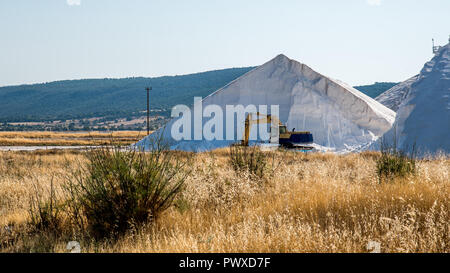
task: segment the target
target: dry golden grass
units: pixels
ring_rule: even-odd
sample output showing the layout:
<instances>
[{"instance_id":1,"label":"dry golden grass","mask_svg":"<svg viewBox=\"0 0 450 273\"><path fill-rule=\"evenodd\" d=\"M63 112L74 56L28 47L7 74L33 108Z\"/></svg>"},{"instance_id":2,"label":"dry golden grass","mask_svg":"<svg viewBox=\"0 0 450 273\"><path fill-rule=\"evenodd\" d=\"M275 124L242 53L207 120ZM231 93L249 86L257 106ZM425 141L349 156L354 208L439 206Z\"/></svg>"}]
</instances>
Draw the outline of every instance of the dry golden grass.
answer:
<instances>
[{"instance_id":1,"label":"dry golden grass","mask_svg":"<svg viewBox=\"0 0 450 273\"><path fill-rule=\"evenodd\" d=\"M193 158L192 173L186 182L186 188L178 202L179 206L167 210L156 224L137 228L117 241L96 242L78 237L55 236L50 234L38 235L21 235L25 229L28 218L29 197L33 192L35 182L47 189L52 178L57 187L64 182L67 168L76 168L78 160L83 160L82 153L63 152L53 153L24 153L4 152L0 154L0 251L6 252L23 251L47 251L64 252L68 240L79 240L85 252L367 252L366 246L369 241L381 242L381 252L450 252L450 159L441 157L434 160L419 161L417 175L395 180L386 184L379 184L375 168L376 153L367 153L343 155L280 152L273 158L268 159L269 169L265 180L255 180L244 174L236 174L228 163L227 150L223 149L215 152L185 155Z\"/></svg>"},{"instance_id":2,"label":"dry golden grass","mask_svg":"<svg viewBox=\"0 0 450 273\"><path fill-rule=\"evenodd\" d=\"M124 145L134 143L143 138L146 134L146 132L132 131L99 132L81 132L77 133L73 132L52 132L34 131L32 132L0 132L0 146L77 146L100 145L104 145L110 143L111 139Z\"/></svg>"}]
</instances>

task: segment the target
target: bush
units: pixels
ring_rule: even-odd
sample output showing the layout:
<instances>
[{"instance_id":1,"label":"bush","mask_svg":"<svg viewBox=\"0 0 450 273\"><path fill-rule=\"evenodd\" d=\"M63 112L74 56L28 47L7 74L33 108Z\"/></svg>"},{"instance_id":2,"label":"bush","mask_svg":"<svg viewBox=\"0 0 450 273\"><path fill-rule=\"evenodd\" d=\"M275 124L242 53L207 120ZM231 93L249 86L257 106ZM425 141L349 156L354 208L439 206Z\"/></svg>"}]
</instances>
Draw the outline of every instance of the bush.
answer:
<instances>
[{"instance_id":1,"label":"bush","mask_svg":"<svg viewBox=\"0 0 450 273\"><path fill-rule=\"evenodd\" d=\"M380 183L384 181L389 181L396 177L404 177L411 174L415 174L416 171L415 146L413 146L411 151L409 152L402 151L397 149L396 138L394 134L393 145L391 146L387 145L386 140L383 138L381 141L381 157L379 157L376 163L376 168Z\"/></svg>"},{"instance_id":2,"label":"bush","mask_svg":"<svg viewBox=\"0 0 450 273\"><path fill-rule=\"evenodd\" d=\"M69 193L73 217L82 228L86 228L97 238L122 234L135 225L156 220L161 213L172 205L173 200L182 189L187 174L184 170L184 164L172 153L158 146L150 152L131 150L125 150L119 147L105 147L98 149L93 149L87 152L87 162L81 166L79 171L75 172L66 187Z\"/></svg>"},{"instance_id":3,"label":"bush","mask_svg":"<svg viewBox=\"0 0 450 273\"><path fill-rule=\"evenodd\" d=\"M37 230L44 231L48 231L59 232L61 225L61 220L60 216L62 209L53 182L53 178L52 178L48 195L48 196L45 200L42 191L36 184L34 195L31 196L30 201L30 207L29 212L31 225Z\"/></svg>"},{"instance_id":4,"label":"bush","mask_svg":"<svg viewBox=\"0 0 450 273\"><path fill-rule=\"evenodd\" d=\"M232 145L230 148L229 157L229 161L231 165L236 172L246 172L258 178L263 178L265 173L264 174L267 164L267 160L265 155L258 147L254 146L250 147L246 147L237 145Z\"/></svg>"}]
</instances>

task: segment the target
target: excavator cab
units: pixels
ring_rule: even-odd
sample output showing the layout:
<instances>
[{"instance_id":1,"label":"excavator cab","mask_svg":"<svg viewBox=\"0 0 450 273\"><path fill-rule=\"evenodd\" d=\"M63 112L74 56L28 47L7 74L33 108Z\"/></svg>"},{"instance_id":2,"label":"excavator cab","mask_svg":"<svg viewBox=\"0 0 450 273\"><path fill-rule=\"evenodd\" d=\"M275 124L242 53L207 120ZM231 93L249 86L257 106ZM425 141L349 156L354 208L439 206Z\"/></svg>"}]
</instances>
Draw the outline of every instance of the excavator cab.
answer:
<instances>
[{"instance_id":1,"label":"excavator cab","mask_svg":"<svg viewBox=\"0 0 450 273\"><path fill-rule=\"evenodd\" d=\"M313 144L313 135L309 132L296 132L292 131L292 132L287 131L286 133L282 134L281 133L281 128L280 126L280 131L279 144L284 147L289 148L297 148L305 150L310 150L314 148L309 144Z\"/></svg>"}]
</instances>

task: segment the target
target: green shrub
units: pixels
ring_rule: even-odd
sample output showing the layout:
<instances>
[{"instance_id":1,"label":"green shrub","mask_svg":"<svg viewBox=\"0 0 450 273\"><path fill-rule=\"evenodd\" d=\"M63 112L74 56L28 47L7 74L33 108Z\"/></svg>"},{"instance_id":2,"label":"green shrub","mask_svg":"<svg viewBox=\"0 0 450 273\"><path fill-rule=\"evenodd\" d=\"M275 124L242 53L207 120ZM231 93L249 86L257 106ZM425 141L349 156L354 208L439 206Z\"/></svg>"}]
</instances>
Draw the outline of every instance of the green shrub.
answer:
<instances>
[{"instance_id":1,"label":"green shrub","mask_svg":"<svg viewBox=\"0 0 450 273\"><path fill-rule=\"evenodd\" d=\"M48 197L44 197L43 190L37 185L35 185L35 190L34 195L31 196L29 206L30 204L29 213L30 219L30 223L34 228L36 230L42 231L46 231L59 232L61 225L61 218L62 206L54 186L52 177L49 193L48 191Z\"/></svg>"},{"instance_id":2,"label":"green shrub","mask_svg":"<svg viewBox=\"0 0 450 273\"><path fill-rule=\"evenodd\" d=\"M92 149L87 152L87 163L83 164L67 183L66 188L69 193L73 217L82 228L87 228L95 238L119 235L125 232L135 225L156 220L161 213L172 205L174 199L182 189L187 173L184 168L185 164L181 162L177 156L157 145L152 151L147 152L125 149L118 147L105 147L98 149Z\"/></svg>"},{"instance_id":3,"label":"green shrub","mask_svg":"<svg viewBox=\"0 0 450 273\"><path fill-rule=\"evenodd\" d=\"M267 164L267 160L265 155L258 147L254 146L250 147L246 147L237 145L232 145L230 148L229 157L229 161L231 165L236 172L246 172L255 177L260 178L264 178L265 171Z\"/></svg>"},{"instance_id":4,"label":"green shrub","mask_svg":"<svg viewBox=\"0 0 450 273\"><path fill-rule=\"evenodd\" d=\"M380 183L384 181L390 181L396 177L404 177L408 175L415 174L416 172L415 146L413 146L411 151L407 152L403 151L397 149L397 141L394 135L393 144L389 146L384 138L381 141L381 157L378 158L376 164L376 168Z\"/></svg>"}]
</instances>

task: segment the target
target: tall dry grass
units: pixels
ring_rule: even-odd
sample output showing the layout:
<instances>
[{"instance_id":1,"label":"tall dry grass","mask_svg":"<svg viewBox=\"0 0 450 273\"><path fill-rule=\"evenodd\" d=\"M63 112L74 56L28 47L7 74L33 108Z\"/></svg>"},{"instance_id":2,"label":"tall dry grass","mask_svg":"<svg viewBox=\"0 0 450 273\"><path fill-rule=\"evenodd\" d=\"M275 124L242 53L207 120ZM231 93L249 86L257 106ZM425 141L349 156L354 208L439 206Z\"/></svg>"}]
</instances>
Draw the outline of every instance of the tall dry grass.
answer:
<instances>
[{"instance_id":1,"label":"tall dry grass","mask_svg":"<svg viewBox=\"0 0 450 273\"><path fill-rule=\"evenodd\" d=\"M380 242L382 252L450 252L450 159L444 157L417 161L417 174L395 179L390 183L380 184L375 167L379 153L367 153L343 155L278 152L273 156L268 157L265 178L262 184L249 174L235 172L229 161L227 148L213 152L196 154L180 154L192 158L192 173L185 182L186 188L173 207L164 213L156 224L139 226L117 240L95 241L80 234L71 233L59 234L29 232L29 199L37 182L41 188L49 189L51 180L57 188L65 181L67 168L76 168L78 160L84 160L82 153L61 153L53 154L0 152L0 252L28 252L41 251L64 252L68 241L79 240L84 252L367 252L367 242L372 241Z\"/></svg>"}]
</instances>

